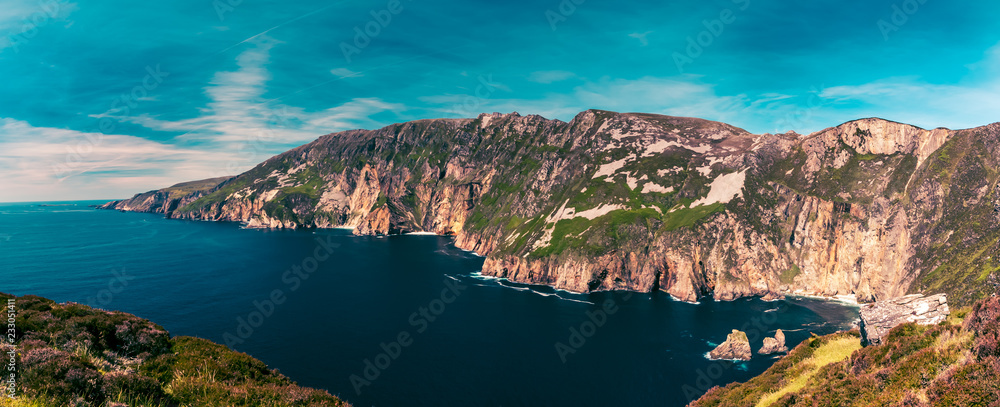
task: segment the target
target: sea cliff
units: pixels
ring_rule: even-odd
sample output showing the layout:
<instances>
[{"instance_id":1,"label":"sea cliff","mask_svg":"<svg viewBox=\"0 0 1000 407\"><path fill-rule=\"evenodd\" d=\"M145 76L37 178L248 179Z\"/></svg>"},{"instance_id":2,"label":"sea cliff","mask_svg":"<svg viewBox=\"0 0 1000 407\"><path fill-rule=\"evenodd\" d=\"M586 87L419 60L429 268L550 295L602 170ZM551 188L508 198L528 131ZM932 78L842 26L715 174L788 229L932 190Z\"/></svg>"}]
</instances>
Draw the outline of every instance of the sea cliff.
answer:
<instances>
[{"instance_id":1,"label":"sea cliff","mask_svg":"<svg viewBox=\"0 0 1000 407\"><path fill-rule=\"evenodd\" d=\"M688 302L708 295L725 300L749 296L775 298L785 295L853 296L862 302L895 297L918 291L947 292L954 303L965 305L996 291L1000 233L1000 123L967 130L925 129L880 119L857 120L811 134L754 134L727 124L692 118L588 110L568 122L515 114L485 114L473 119L420 120L373 130L353 130L329 135L276 156L235 177L176 186L103 205L108 209L162 213L171 218L244 222L249 227L274 228L351 227L358 235L427 232L455 236L455 245L486 256L482 274L581 292L604 290L663 291Z\"/></svg>"}]
</instances>

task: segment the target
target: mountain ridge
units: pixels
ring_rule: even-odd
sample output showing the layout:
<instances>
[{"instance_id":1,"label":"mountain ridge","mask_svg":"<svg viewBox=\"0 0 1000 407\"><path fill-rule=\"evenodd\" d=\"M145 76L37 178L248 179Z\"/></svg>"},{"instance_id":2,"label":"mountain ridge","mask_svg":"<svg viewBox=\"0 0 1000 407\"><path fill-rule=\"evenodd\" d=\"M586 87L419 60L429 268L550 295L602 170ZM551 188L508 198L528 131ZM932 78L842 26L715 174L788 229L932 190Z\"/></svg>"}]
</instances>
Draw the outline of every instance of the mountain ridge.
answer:
<instances>
[{"instance_id":1,"label":"mountain ridge","mask_svg":"<svg viewBox=\"0 0 1000 407\"><path fill-rule=\"evenodd\" d=\"M806 135L794 133L757 135L725 123L701 119L591 109L565 122L532 115L485 113L471 119L429 119L390 125L378 130L353 130L329 134L273 157L244 173L186 194L160 190L105 204L103 208L162 213L171 218L237 221L264 228L353 227L356 234L389 234L422 231L455 236L455 245L487 256L482 274L581 292L601 290L664 291L681 300L696 301L707 294L722 300L756 295L771 299L784 295L853 295L862 301L898 296L913 290L946 291L959 303L980 299L996 287L997 226L1000 222L999 123L963 130L927 129L877 118L858 119Z\"/></svg>"}]
</instances>

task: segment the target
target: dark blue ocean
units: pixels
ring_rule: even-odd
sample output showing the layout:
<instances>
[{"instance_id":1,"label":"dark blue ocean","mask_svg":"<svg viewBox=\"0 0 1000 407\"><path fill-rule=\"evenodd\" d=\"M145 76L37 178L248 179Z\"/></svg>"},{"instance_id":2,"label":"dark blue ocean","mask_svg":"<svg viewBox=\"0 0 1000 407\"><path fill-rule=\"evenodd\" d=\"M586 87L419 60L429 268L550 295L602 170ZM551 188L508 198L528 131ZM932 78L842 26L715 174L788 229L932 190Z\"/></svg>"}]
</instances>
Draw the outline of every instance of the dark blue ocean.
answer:
<instances>
[{"instance_id":1,"label":"dark blue ocean","mask_svg":"<svg viewBox=\"0 0 1000 407\"><path fill-rule=\"evenodd\" d=\"M699 305L674 301L665 294L594 293L582 295L478 277L484 259L453 247L451 238L434 236L354 237L347 230L273 231L241 229L239 224L167 220L158 215L96 210L86 206L97 202L76 202L63 206L41 206L37 203L0 204L0 291L19 295L32 294L132 313L162 325L174 335L192 335L227 344L262 360L303 385L326 389L358 406L621 406L683 405L710 386L746 380L768 368L775 359L757 355L748 363L712 362L703 357L735 327L749 331L755 351L776 328L785 329L790 348L811 335L843 330L858 316L856 308L822 300L800 299L766 302L754 298L722 303L704 299Z\"/></svg>"}]
</instances>

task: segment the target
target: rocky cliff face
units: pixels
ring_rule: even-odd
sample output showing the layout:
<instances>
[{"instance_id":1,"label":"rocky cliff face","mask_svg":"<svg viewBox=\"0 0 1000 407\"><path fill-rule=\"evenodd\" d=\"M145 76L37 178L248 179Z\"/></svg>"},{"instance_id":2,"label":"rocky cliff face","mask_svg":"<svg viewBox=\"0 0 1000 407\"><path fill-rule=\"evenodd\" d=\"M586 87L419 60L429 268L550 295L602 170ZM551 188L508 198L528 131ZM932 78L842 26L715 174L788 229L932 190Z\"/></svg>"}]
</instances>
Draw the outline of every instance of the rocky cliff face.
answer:
<instances>
[{"instance_id":1,"label":"rocky cliff face","mask_svg":"<svg viewBox=\"0 0 1000 407\"><path fill-rule=\"evenodd\" d=\"M914 294L898 298L866 304L860 308L860 328L863 344L880 345L891 329L902 324L912 322L921 325L935 325L946 320L950 312L945 294L941 294L925 297L920 294Z\"/></svg>"},{"instance_id":2,"label":"rocky cliff face","mask_svg":"<svg viewBox=\"0 0 1000 407\"><path fill-rule=\"evenodd\" d=\"M582 292L600 290L664 291L689 302L708 294L722 300L757 295L773 298L783 295L853 295L863 301L897 297L913 290L946 291L961 303L992 293L998 283L1000 226L1000 123L970 130L927 130L879 119L858 120L812 134L755 135L726 124L697 119L590 110L579 114L569 123L532 116L485 114L473 119L422 120L371 131L358 130L332 134L272 158L243 174L184 196L155 191L105 205L117 209L161 212L172 218L237 221L264 228L351 227L359 234L388 234L424 231L455 236L455 245L487 256L482 274Z\"/></svg>"}]
</instances>

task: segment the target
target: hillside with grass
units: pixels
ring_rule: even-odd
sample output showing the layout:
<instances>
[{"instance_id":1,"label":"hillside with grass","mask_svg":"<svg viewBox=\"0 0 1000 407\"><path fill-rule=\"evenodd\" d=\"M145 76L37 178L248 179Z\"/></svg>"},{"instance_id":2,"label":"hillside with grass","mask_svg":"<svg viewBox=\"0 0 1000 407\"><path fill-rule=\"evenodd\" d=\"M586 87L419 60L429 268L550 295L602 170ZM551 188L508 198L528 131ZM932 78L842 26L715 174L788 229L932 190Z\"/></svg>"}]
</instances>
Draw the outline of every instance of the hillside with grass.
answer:
<instances>
[{"instance_id":1,"label":"hillside with grass","mask_svg":"<svg viewBox=\"0 0 1000 407\"><path fill-rule=\"evenodd\" d=\"M16 297L0 292L0 301L16 300L16 358L17 398L0 397L0 406L11 407L214 406L330 406L345 407L349 405L325 391L301 387L255 358L204 339L180 336L173 337L159 325L126 313L105 311L73 303L60 304L37 296ZM6 341L0 343L0 353L7 355L12 346Z\"/></svg>"},{"instance_id":2,"label":"hillside with grass","mask_svg":"<svg viewBox=\"0 0 1000 407\"><path fill-rule=\"evenodd\" d=\"M922 326L911 323L898 326L891 331L882 345L861 347L860 336L856 330L807 339L762 374L746 382L713 388L690 405L697 407L747 406L752 407L779 406L996 406L1000 397L1000 299L993 297L956 312L946 321L934 326Z\"/></svg>"}]
</instances>

